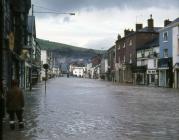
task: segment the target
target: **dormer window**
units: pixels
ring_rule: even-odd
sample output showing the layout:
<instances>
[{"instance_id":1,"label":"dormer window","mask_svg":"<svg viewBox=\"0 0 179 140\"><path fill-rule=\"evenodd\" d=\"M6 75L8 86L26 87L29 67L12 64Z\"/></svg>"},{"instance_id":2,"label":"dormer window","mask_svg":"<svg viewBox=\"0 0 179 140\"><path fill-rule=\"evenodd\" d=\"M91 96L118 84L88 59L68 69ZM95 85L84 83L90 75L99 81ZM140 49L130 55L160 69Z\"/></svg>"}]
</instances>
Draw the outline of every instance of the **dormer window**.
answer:
<instances>
[{"instance_id":1,"label":"dormer window","mask_svg":"<svg viewBox=\"0 0 179 140\"><path fill-rule=\"evenodd\" d=\"M163 35L163 39L164 41L168 41L168 32L164 32Z\"/></svg>"}]
</instances>

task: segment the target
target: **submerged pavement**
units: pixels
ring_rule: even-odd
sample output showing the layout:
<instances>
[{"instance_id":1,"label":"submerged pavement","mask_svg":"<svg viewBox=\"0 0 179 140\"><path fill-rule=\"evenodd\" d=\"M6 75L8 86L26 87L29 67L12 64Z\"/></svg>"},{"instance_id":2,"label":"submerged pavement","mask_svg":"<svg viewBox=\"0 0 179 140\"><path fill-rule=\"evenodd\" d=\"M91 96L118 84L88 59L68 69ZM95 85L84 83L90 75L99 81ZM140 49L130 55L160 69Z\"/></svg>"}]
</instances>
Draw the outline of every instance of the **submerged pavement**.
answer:
<instances>
[{"instance_id":1,"label":"submerged pavement","mask_svg":"<svg viewBox=\"0 0 179 140\"><path fill-rule=\"evenodd\" d=\"M4 127L4 140L179 140L179 90L173 89L162 88L116 85L108 82L97 80L78 78L71 78L62 77L51 80L49 80L47 84L47 93L44 92L44 85L42 84L35 87L32 92L25 92L26 105L24 114L25 124L25 128L22 130L18 130L18 127L13 131L9 129L7 117L5 120Z\"/></svg>"}]
</instances>

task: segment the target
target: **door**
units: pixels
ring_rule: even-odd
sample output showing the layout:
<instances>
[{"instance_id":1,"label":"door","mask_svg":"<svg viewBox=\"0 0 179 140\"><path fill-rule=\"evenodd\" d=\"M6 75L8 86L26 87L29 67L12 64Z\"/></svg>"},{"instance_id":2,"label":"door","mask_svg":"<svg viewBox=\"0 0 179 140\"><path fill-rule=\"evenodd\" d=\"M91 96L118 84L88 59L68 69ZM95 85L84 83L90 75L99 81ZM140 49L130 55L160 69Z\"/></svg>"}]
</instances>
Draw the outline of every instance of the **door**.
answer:
<instances>
[{"instance_id":1,"label":"door","mask_svg":"<svg viewBox=\"0 0 179 140\"><path fill-rule=\"evenodd\" d=\"M164 70L160 70L159 75L159 86L164 87L166 86L166 71Z\"/></svg>"}]
</instances>

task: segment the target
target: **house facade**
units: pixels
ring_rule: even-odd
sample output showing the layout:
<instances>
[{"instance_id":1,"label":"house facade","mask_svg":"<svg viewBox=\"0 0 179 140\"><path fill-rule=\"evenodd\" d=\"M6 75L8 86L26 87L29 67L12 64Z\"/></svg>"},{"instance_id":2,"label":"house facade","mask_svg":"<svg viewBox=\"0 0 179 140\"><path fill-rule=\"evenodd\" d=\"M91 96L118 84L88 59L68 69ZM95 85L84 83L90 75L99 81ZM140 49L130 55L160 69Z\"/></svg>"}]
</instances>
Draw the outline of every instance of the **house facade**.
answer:
<instances>
[{"instance_id":1,"label":"house facade","mask_svg":"<svg viewBox=\"0 0 179 140\"><path fill-rule=\"evenodd\" d=\"M179 20L178 18L172 22L168 20L165 20L164 23L165 27L160 30L160 57L158 65L159 65L159 86L162 87L178 87L178 59L178 28Z\"/></svg>"},{"instance_id":2,"label":"house facade","mask_svg":"<svg viewBox=\"0 0 179 140\"><path fill-rule=\"evenodd\" d=\"M147 85L156 86L158 85L158 66L159 50L159 38L156 38L137 49L137 65L136 72L134 78L135 76L135 84L143 85Z\"/></svg>"},{"instance_id":3,"label":"house facade","mask_svg":"<svg viewBox=\"0 0 179 140\"><path fill-rule=\"evenodd\" d=\"M72 72L74 76L81 77L85 77L85 69L87 68L83 67L74 67Z\"/></svg>"},{"instance_id":4,"label":"house facade","mask_svg":"<svg viewBox=\"0 0 179 140\"><path fill-rule=\"evenodd\" d=\"M173 50L173 68L174 78L174 82L173 87L175 88L179 88L179 18L177 18L173 23L172 34Z\"/></svg>"},{"instance_id":5,"label":"house facade","mask_svg":"<svg viewBox=\"0 0 179 140\"><path fill-rule=\"evenodd\" d=\"M0 49L1 55L1 66L0 71L1 79L4 79L4 86L7 88L11 86L11 82L13 78L19 81L19 83L20 87L24 87L24 83L23 81L24 77L23 73L24 67L23 69L24 60L22 57L22 53L23 53L22 49L26 44L27 46L27 31L28 13L30 9L31 5L31 0L12 0L14 1L6 0L2 0L0 1L1 7L1 14L0 25L1 31L0 35L1 51Z\"/></svg>"},{"instance_id":6,"label":"house facade","mask_svg":"<svg viewBox=\"0 0 179 140\"><path fill-rule=\"evenodd\" d=\"M28 24L27 29L28 33L27 40L27 45L23 47L22 52L22 56L24 60L24 80L23 78L24 84L24 88L29 88L31 89L33 85L40 81L40 74L41 66L40 47L36 41L36 34L35 17L33 16L28 16Z\"/></svg>"},{"instance_id":7,"label":"house facade","mask_svg":"<svg viewBox=\"0 0 179 140\"><path fill-rule=\"evenodd\" d=\"M115 74L115 57L116 55L115 50L116 46L115 45L113 46L107 50L108 67L107 76L108 81L112 81L115 82L116 81Z\"/></svg>"},{"instance_id":8,"label":"house facade","mask_svg":"<svg viewBox=\"0 0 179 140\"><path fill-rule=\"evenodd\" d=\"M138 71L146 71L146 66L142 66L144 64L142 64L140 68L139 69L139 64L137 68L137 49L140 48L145 44L151 41L159 35L158 30L159 29L161 28L155 27L154 27L154 20L152 18L148 19L148 26L144 28L142 24L136 24L136 29L135 33L133 30L125 30L124 33L124 37L122 38L118 36L118 40L116 41L115 56L116 57L115 60L116 66L115 73L116 81L122 83L135 83L136 79L135 81L136 77L135 76ZM143 83L144 84L145 83L144 79L141 84Z\"/></svg>"}]
</instances>

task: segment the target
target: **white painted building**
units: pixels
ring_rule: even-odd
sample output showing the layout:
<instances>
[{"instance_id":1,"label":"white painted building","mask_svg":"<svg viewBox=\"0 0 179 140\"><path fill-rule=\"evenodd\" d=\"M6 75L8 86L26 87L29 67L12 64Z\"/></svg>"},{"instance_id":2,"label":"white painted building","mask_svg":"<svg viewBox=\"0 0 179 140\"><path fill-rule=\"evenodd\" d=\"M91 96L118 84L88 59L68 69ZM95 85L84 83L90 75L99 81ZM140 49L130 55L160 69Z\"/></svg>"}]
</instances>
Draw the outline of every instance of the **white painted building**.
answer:
<instances>
[{"instance_id":1,"label":"white painted building","mask_svg":"<svg viewBox=\"0 0 179 140\"><path fill-rule=\"evenodd\" d=\"M45 71L43 67L43 64L47 64L47 50L41 50L41 67L42 65L41 70L41 79L40 77L41 81L45 78Z\"/></svg>"},{"instance_id":2,"label":"white painted building","mask_svg":"<svg viewBox=\"0 0 179 140\"><path fill-rule=\"evenodd\" d=\"M90 78L92 78L92 72L93 74L92 69L92 63L88 63L86 67L86 70L87 72L85 77Z\"/></svg>"},{"instance_id":3,"label":"white painted building","mask_svg":"<svg viewBox=\"0 0 179 140\"><path fill-rule=\"evenodd\" d=\"M105 78L103 79L107 79L108 65L108 59L107 58L103 58L101 61L100 70L100 75L102 79Z\"/></svg>"},{"instance_id":4,"label":"white painted building","mask_svg":"<svg viewBox=\"0 0 179 140\"><path fill-rule=\"evenodd\" d=\"M179 88L179 17L176 23L175 23L172 29L172 34L173 50L173 64L174 80L174 88Z\"/></svg>"},{"instance_id":5,"label":"white painted building","mask_svg":"<svg viewBox=\"0 0 179 140\"><path fill-rule=\"evenodd\" d=\"M73 75L77 76L78 77L84 77L85 75L85 67L74 67L73 70Z\"/></svg>"},{"instance_id":6,"label":"white painted building","mask_svg":"<svg viewBox=\"0 0 179 140\"><path fill-rule=\"evenodd\" d=\"M159 46L156 46L152 48L152 52L149 56L147 67L147 74L148 84L150 85L157 86L158 84L158 67L159 51Z\"/></svg>"},{"instance_id":7,"label":"white painted building","mask_svg":"<svg viewBox=\"0 0 179 140\"><path fill-rule=\"evenodd\" d=\"M158 74L157 69L158 71L158 67L159 51L159 38L155 38L150 42L146 44L137 50L137 68L136 72L135 77L136 84L143 84L157 86L158 84Z\"/></svg>"}]
</instances>

